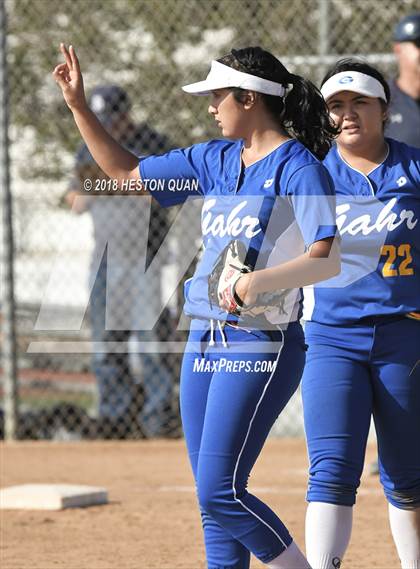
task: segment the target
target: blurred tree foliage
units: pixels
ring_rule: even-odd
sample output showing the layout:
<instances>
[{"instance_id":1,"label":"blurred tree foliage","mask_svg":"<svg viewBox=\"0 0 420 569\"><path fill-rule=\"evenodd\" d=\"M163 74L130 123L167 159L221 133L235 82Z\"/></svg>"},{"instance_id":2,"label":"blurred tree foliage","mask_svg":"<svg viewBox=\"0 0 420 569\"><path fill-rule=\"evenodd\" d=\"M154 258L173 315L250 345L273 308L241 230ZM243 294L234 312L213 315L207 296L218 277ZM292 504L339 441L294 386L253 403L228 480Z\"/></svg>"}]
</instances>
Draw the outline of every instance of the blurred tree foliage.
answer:
<instances>
[{"instance_id":1,"label":"blurred tree foliage","mask_svg":"<svg viewBox=\"0 0 420 569\"><path fill-rule=\"evenodd\" d=\"M23 137L31 151L22 157L21 174L32 178L59 179L69 167L69 159L81 141L71 116L51 75L52 68L61 60L57 49L61 40L76 47L84 74L87 90L100 83L115 82L126 88L133 101L135 119L147 120L151 125L165 133L180 147L218 134L210 118L206 116L207 103L204 98L187 96L180 89L180 85L199 79L208 69L210 60L229 51L232 46L261 45L279 56L312 55L319 53L319 32L320 2L327 2L329 52L337 54L352 53L388 52L391 48L391 32L396 21L405 14L418 8L418 0L123 0L5 0L9 18L8 40L9 52L8 56L11 93L11 108L12 142L19 143ZM302 67L302 74L312 75Z\"/></svg>"}]
</instances>

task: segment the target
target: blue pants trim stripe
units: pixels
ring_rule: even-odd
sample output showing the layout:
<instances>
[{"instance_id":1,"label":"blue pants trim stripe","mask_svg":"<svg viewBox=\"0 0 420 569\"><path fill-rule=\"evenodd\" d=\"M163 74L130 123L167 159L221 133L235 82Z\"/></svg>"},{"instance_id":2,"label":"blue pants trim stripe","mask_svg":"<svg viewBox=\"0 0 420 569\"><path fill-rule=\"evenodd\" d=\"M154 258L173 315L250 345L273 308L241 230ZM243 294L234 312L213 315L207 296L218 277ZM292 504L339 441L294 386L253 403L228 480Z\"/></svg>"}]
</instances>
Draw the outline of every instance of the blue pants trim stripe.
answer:
<instances>
[{"instance_id":1,"label":"blue pants trim stripe","mask_svg":"<svg viewBox=\"0 0 420 569\"><path fill-rule=\"evenodd\" d=\"M233 478L233 486L234 496L235 500L239 502L243 507L253 515L261 522L267 526L276 536L280 541L283 547L286 548L287 544L283 541L279 534L268 524L254 512L245 505L241 500L237 498L236 487L235 488L236 481L236 477L239 464L242 455L245 447L247 443L254 420L259 408L261 403L274 376L278 363L284 344L284 335L282 331L280 331L282 334L282 342L276 360L275 368L273 370L265 386L262 394L257 404L253 415L251 419L245 439L242 447L239 454L234 473Z\"/></svg>"}]
</instances>

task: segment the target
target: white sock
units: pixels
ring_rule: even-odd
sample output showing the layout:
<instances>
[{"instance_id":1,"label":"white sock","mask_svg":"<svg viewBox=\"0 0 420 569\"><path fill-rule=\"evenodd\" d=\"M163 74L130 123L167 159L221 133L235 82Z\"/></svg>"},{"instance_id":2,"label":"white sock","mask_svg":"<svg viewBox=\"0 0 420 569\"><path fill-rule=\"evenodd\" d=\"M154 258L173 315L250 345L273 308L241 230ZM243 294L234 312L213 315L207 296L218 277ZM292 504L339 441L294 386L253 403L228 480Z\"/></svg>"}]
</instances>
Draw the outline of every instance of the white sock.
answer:
<instances>
[{"instance_id":1,"label":"white sock","mask_svg":"<svg viewBox=\"0 0 420 569\"><path fill-rule=\"evenodd\" d=\"M352 507L318 502L310 502L307 509L305 534L306 544L306 553L308 561L313 569L339 569L345 552L349 543L352 529Z\"/></svg>"},{"instance_id":2,"label":"white sock","mask_svg":"<svg viewBox=\"0 0 420 569\"><path fill-rule=\"evenodd\" d=\"M307 560L293 540L292 543L277 557L266 565L268 569L311 569L311 568Z\"/></svg>"},{"instance_id":3,"label":"white sock","mask_svg":"<svg viewBox=\"0 0 420 569\"><path fill-rule=\"evenodd\" d=\"M392 535L396 546L401 563L402 569L420 569L420 508L413 510L402 510L389 503L389 517Z\"/></svg>"}]
</instances>

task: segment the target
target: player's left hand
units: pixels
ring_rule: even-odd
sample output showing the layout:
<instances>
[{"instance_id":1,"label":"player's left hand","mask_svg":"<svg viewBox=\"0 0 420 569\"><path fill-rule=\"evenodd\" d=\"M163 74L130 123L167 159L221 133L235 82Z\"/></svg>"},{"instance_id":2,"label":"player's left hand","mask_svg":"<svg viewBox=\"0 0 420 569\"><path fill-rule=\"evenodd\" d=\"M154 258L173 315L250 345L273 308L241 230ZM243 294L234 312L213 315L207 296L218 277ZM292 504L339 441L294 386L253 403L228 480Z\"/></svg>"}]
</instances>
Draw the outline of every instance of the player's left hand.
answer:
<instances>
[{"instance_id":1,"label":"player's left hand","mask_svg":"<svg viewBox=\"0 0 420 569\"><path fill-rule=\"evenodd\" d=\"M226 312L239 316L257 317L265 314L268 309L273 309L284 312L283 305L287 291L283 290L272 293L256 293L253 284L256 273L251 266L245 263L247 252L246 246L240 241L235 239L228 244L219 256L209 276L208 283L208 290L210 307L217 303Z\"/></svg>"},{"instance_id":2,"label":"player's left hand","mask_svg":"<svg viewBox=\"0 0 420 569\"><path fill-rule=\"evenodd\" d=\"M253 293L251 286L252 273L248 273L241 276L237 281L234 287L236 296L241 300L241 304L245 306L252 305L256 302L257 298L257 294ZM227 309L227 306L221 305L222 308Z\"/></svg>"}]
</instances>

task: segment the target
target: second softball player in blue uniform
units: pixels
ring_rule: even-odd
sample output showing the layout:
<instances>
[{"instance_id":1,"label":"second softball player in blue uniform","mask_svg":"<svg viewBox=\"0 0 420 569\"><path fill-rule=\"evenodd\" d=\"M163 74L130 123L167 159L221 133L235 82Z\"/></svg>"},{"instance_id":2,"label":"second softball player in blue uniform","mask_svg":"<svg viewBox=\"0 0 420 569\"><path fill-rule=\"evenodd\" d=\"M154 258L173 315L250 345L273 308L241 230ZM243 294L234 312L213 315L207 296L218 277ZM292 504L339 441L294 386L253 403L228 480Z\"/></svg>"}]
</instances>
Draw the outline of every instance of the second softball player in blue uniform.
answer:
<instances>
[{"instance_id":1,"label":"second softball player in blue uniform","mask_svg":"<svg viewBox=\"0 0 420 569\"><path fill-rule=\"evenodd\" d=\"M160 180L159 191L151 194L164 206L182 203L191 195L203 198L202 225L204 251L194 276L186 285L185 312L193 319L183 362L180 386L183 427L198 494L209 569L249 569L250 552L270 568L300 569L310 567L279 518L259 499L247 492L248 477L275 420L298 386L305 361L304 336L298 320L300 316L300 286L336 274L340 267L335 255L328 258L336 229L332 187L327 172L312 152L322 155L335 134L324 101L312 84L288 72L275 57L257 47L234 51L214 63L206 80L183 88L187 93L212 95L209 110L226 138L139 160L122 148L108 136L86 105L79 66L74 50L61 47L66 61L55 69L54 74L88 147L100 166L111 178L121 180ZM281 294L282 302L262 314L238 310L237 306L255 304L262 293L288 289ZM224 251L236 257L221 274L213 296L208 293L213 271ZM238 268L240 244L247 250L246 261L255 270L242 275L231 288L224 287ZM181 180L192 181L184 185L189 191L179 191ZM178 192L170 191L175 179ZM230 249L233 238L240 241Z\"/></svg>"},{"instance_id":2,"label":"second softball player in blue uniform","mask_svg":"<svg viewBox=\"0 0 420 569\"><path fill-rule=\"evenodd\" d=\"M341 274L305 294L306 339L309 345L302 385L305 422L310 462L306 535L308 560L314 569L331 569L339 566L350 539L352 523L352 511L362 472L371 416L374 420L377 434L380 477L388 502L391 528L403 569L420 568L420 199L420 150L383 136L390 95L387 83L378 71L367 64L351 60L342 60L327 74L321 90L328 104L331 116L341 130L336 146L330 150L324 162L334 181L337 195L337 224L341 237L342 269Z\"/></svg>"}]
</instances>

